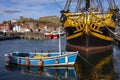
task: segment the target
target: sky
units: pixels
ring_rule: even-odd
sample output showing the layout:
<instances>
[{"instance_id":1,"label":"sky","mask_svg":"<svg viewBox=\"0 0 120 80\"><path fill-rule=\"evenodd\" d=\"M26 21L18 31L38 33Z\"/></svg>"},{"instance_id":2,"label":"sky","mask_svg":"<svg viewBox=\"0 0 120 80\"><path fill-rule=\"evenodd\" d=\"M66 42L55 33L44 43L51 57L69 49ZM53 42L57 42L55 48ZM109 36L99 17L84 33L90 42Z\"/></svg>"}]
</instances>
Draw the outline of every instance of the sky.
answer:
<instances>
[{"instance_id":1,"label":"sky","mask_svg":"<svg viewBox=\"0 0 120 80\"><path fill-rule=\"evenodd\" d=\"M20 16L22 16L26 18L40 19L39 18L39 17L46 16L53 16L55 15L59 17L60 15L60 10L61 10L65 7L62 7L63 3L65 3L65 0L57 0L57 3L56 1L55 3L56 0L0 0L0 23L5 20L14 20L19 19Z\"/></svg>"},{"instance_id":2,"label":"sky","mask_svg":"<svg viewBox=\"0 0 120 80\"><path fill-rule=\"evenodd\" d=\"M0 23L5 20L15 20L20 18L20 16L22 16L26 18L40 19L39 18L39 17L48 16L55 16L55 15L59 17L61 15L60 12L64 7L65 5L66 0L0 0ZM115 0L118 6L120 4L120 0Z\"/></svg>"}]
</instances>

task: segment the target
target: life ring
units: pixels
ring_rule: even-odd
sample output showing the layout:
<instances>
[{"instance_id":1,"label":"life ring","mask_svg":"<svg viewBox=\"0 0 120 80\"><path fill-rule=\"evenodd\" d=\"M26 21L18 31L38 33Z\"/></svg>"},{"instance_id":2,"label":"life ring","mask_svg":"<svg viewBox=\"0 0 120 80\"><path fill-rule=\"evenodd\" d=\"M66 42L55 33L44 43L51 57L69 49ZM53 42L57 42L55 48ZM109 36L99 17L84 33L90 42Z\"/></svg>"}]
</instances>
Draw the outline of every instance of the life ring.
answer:
<instances>
[{"instance_id":1,"label":"life ring","mask_svg":"<svg viewBox=\"0 0 120 80\"><path fill-rule=\"evenodd\" d=\"M25 64L26 65L30 65L30 61L27 57Z\"/></svg>"},{"instance_id":2,"label":"life ring","mask_svg":"<svg viewBox=\"0 0 120 80\"><path fill-rule=\"evenodd\" d=\"M59 64L59 62L57 58L55 61L55 64Z\"/></svg>"},{"instance_id":3,"label":"life ring","mask_svg":"<svg viewBox=\"0 0 120 80\"><path fill-rule=\"evenodd\" d=\"M41 58L38 62L38 66L42 67L43 66L43 62Z\"/></svg>"}]
</instances>

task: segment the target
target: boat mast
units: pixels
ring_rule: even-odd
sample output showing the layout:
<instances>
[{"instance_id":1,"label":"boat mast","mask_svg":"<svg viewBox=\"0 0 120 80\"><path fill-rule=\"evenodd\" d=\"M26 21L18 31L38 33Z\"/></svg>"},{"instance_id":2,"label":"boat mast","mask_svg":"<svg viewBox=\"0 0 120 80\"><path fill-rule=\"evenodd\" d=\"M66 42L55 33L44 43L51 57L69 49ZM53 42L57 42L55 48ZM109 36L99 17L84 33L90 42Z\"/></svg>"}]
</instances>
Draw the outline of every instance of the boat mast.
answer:
<instances>
[{"instance_id":1,"label":"boat mast","mask_svg":"<svg viewBox=\"0 0 120 80\"><path fill-rule=\"evenodd\" d=\"M60 31L60 27L58 31L59 37L59 54L62 55L61 50L61 40Z\"/></svg>"},{"instance_id":2,"label":"boat mast","mask_svg":"<svg viewBox=\"0 0 120 80\"><path fill-rule=\"evenodd\" d=\"M111 9L116 9L117 8L114 0L108 0L109 6Z\"/></svg>"},{"instance_id":3,"label":"boat mast","mask_svg":"<svg viewBox=\"0 0 120 80\"><path fill-rule=\"evenodd\" d=\"M71 5L71 0L67 0L66 4L63 11L66 11L64 12L69 11L70 3Z\"/></svg>"},{"instance_id":4,"label":"boat mast","mask_svg":"<svg viewBox=\"0 0 120 80\"><path fill-rule=\"evenodd\" d=\"M98 7L100 12L103 12L104 11L102 3L102 0L97 0Z\"/></svg>"},{"instance_id":5,"label":"boat mast","mask_svg":"<svg viewBox=\"0 0 120 80\"><path fill-rule=\"evenodd\" d=\"M90 0L86 0L86 11L89 10L90 6Z\"/></svg>"},{"instance_id":6,"label":"boat mast","mask_svg":"<svg viewBox=\"0 0 120 80\"><path fill-rule=\"evenodd\" d=\"M72 0L67 0L67 1L64 8L61 12L62 14L60 18L60 21L63 23L64 22L66 18L63 14L65 12L69 12L69 8Z\"/></svg>"},{"instance_id":7,"label":"boat mast","mask_svg":"<svg viewBox=\"0 0 120 80\"><path fill-rule=\"evenodd\" d=\"M115 0L108 0L109 5L109 9L112 11L114 11L119 12L119 8L117 6L115 2Z\"/></svg>"},{"instance_id":8,"label":"boat mast","mask_svg":"<svg viewBox=\"0 0 120 80\"><path fill-rule=\"evenodd\" d=\"M79 12L81 3L83 1L79 0L77 2L76 10L75 8L76 12Z\"/></svg>"}]
</instances>

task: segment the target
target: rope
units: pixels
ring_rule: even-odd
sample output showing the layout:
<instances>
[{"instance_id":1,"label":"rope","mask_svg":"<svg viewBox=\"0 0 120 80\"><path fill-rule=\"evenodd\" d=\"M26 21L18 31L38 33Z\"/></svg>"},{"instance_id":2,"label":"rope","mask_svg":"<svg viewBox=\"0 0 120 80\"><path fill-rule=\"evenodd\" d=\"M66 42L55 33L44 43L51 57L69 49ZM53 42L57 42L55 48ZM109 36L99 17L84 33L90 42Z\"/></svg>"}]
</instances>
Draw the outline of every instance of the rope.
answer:
<instances>
[{"instance_id":1,"label":"rope","mask_svg":"<svg viewBox=\"0 0 120 80\"><path fill-rule=\"evenodd\" d=\"M117 6L115 2L115 0L113 0L114 8L117 8Z\"/></svg>"},{"instance_id":2,"label":"rope","mask_svg":"<svg viewBox=\"0 0 120 80\"><path fill-rule=\"evenodd\" d=\"M63 9L61 5L55 0L48 0L51 1L53 3L54 3L61 9Z\"/></svg>"},{"instance_id":3,"label":"rope","mask_svg":"<svg viewBox=\"0 0 120 80\"><path fill-rule=\"evenodd\" d=\"M99 8L101 12L103 12L103 8L102 4L100 0L97 0L97 3Z\"/></svg>"},{"instance_id":4,"label":"rope","mask_svg":"<svg viewBox=\"0 0 120 80\"><path fill-rule=\"evenodd\" d=\"M88 60L83 57L79 54L78 54L81 58L82 59L88 64L93 67L94 67L94 65L90 63L89 62Z\"/></svg>"},{"instance_id":5,"label":"rope","mask_svg":"<svg viewBox=\"0 0 120 80\"><path fill-rule=\"evenodd\" d=\"M78 12L80 10L80 6L82 1L80 0L78 0L77 3L76 9L74 9Z\"/></svg>"},{"instance_id":6,"label":"rope","mask_svg":"<svg viewBox=\"0 0 120 80\"><path fill-rule=\"evenodd\" d=\"M115 32L114 32L106 26L105 27L114 35L112 36L116 37L116 39L120 41L120 35L119 37L116 33L115 35Z\"/></svg>"}]
</instances>

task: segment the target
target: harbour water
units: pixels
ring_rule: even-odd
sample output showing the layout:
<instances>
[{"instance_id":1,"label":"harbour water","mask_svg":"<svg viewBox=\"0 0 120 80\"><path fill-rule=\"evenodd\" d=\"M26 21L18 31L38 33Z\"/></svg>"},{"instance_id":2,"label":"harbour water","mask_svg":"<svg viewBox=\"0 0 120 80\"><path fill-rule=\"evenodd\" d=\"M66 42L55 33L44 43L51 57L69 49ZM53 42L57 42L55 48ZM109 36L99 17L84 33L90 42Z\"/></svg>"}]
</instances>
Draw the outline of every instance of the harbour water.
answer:
<instances>
[{"instance_id":1,"label":"harbour water","mask_svg":"<svg viewBox=\"0 0 120 80\"><path fill-rule=\"evenodd\" d=\"M8 40L0 41L0 80L37 80L120 80L120 48L114 45L112 50L111 48L111 50L100 53L100 55L96 55L91 57L78 56L74 67L68 68L70 67L58 68L46 68L42 69L38 67L27 67L14 65L6 66L6 64L4 60L4 54L16 51L25 52L31 52L35 51L39 52L44 51L42 52L53 51L58 51L59 49L58 43L59 43L58 39L44 40L31 40L19 39L15 39L13 40ZM61 43L62 45L62 51L65 51L66 45L66 40L64 39L63 38Z\"/></svg>"}]
</instances>

